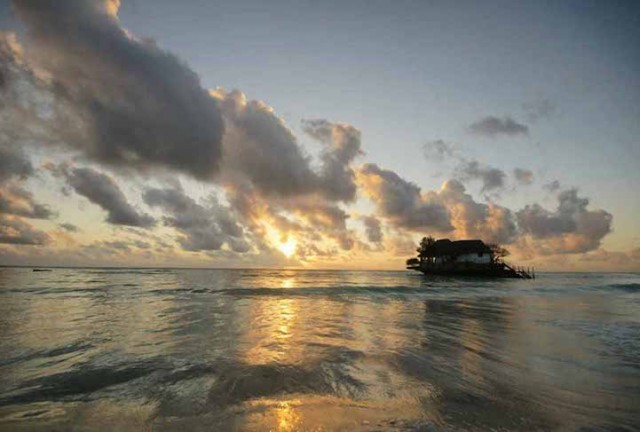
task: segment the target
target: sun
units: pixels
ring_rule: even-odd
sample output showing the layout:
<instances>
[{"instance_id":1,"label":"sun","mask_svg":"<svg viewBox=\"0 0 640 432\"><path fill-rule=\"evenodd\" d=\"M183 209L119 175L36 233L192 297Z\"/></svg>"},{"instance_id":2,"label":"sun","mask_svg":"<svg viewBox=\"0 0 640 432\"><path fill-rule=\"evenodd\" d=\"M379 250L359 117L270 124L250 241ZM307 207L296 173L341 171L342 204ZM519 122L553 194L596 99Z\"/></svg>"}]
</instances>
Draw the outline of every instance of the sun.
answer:
<instances>
[{"instance_id":1,"label":"sun","mask_svg":"<svg viewBox=\"0 0 640 432\"><path fill-rule=\"evenodd\" d=\"M278 247L281 252L288 258L290 258L294 254L296 249L297 243L294 239L289 237L285 243L281 243Z\"/></svg>"}]
</instances>

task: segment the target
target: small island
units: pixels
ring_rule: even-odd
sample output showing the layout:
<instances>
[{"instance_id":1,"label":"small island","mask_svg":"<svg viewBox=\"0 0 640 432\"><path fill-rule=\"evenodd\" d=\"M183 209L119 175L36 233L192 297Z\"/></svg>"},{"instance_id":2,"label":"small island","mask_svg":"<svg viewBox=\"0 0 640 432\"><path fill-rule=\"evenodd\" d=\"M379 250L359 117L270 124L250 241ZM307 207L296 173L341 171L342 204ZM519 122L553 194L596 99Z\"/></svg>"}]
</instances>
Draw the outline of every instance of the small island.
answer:
<instances>
[{"instance_id":1,"label":"small island","mask_svg":"<svg viewBox=\"0 0 640 432\"><path fill-rule=\"evenodd\" d=\"M486 244L481 240L464 240L452 241L448 239L442 239L436 240L430 236L422 239L417 249L418 257L407 259L407 269L419 271L426 275L461 276L471 276L501 278L509 278L532 279L536 277L533 268L527 268L512 266L504 262L504 257L509 256L509 251L497 244Z\"/></svg>"}]
</instances>

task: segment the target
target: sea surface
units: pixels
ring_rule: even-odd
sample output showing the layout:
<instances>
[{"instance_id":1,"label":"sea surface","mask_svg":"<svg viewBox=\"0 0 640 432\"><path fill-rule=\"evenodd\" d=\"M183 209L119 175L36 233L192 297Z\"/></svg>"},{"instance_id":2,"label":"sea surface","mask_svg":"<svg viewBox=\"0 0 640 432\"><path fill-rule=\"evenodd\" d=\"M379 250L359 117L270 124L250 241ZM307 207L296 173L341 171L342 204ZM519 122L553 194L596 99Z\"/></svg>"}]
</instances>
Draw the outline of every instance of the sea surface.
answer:
<instances>
[{"instance_id":1,"label":"sea surface","mask_svg":"<svg viewBox=\"0 0 640 432\"><path fill-rule=\"evenodd\" d=\"M0 268L0 430L7 431L317 431L458 431L640 431L640 274L540 274L536 280L429 279L415 272L304 271L280 270L66 269Z\"/></svg>"}]
</instances>

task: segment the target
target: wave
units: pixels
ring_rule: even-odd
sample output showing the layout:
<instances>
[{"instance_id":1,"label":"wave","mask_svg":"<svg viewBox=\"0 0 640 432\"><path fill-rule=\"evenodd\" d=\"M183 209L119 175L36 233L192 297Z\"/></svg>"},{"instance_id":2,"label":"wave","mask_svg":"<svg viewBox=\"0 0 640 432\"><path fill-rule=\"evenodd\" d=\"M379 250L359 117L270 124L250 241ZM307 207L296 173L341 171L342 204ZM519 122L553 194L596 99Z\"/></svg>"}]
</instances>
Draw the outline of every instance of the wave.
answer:
<instances>
[{"instance_id":1,"label":"wave","mask_svg":"<svg viewBox=\"0 0 640 432\"><path fill-rule=\"evenodd\" d=\"M451 293L456 291L455 288L450 288L430 286L388 286L384 287L366 286L341 286L331 287L315 286L317 287L281 288L266 287L244 288L230 288L219 290L198 290L204 292L220 293L235 296L336 296L352 295L359 296L386 296L403 295Z\"/></svg>"},{"instance_id":2,"label":"wave","mask_svg":"<svg viewBox=\"0 0 640 432\"><path fill-rule=\"evenodd\" d=\"M6 366L22 362L43 358L53 358L63 356L77 352L85 352L95 347L93 344L85 342L77 342L66 346L62 346L47 350L31 351L19 356L0 359L0 366Z\"/></svg>"},{"instance_id":3,"label":"wave","mask_svg":"<svg viewBox=\"0 0 640 432\"><path fill-rule=\"evenodd\" d=\"M84 368L52 375L25 382L19 391L10 396L0 397L0 407L19 403L29 403L61 399L61 398L87 395L114 385L121 384L144 377L155 371L149 364L133 364L118 368L103 367L99 368Z\"/></svg>"},{"instance_id":4,"label":"wave","mask_svg":"<svg viewBox=\"0 0 640 432\"><path fill-rule=\"evenodd\" d=\"M606 286L609 288L623 291L635 293L636 292L640 292L640 283L624 283L622 284L613 284Z\"/></svg>"}]
</instances>

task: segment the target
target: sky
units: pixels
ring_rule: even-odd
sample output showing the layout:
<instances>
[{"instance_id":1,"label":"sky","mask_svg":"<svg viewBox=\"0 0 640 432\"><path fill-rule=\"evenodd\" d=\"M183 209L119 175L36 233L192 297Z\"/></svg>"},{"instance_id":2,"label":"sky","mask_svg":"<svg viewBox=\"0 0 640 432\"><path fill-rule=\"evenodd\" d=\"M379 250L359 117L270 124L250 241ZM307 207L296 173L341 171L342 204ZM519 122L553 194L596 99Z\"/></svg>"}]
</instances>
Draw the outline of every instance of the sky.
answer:
<instances>
[{"instance_id":1,"label":"sky","mask_svg":"<svg viewBox=\"0 0 640 432\"><path fill-rule=\"evenodd\" d=\"M401 269L423 236L457 239L477 238L508 247L510 262L549 271L640 271L640 170L640 6L634 1L457 2L439 1L229 1L72 0L64 1L18 0L0 5L0 264L111 266L262 267Z\"/></svg>"}]
</instances>

